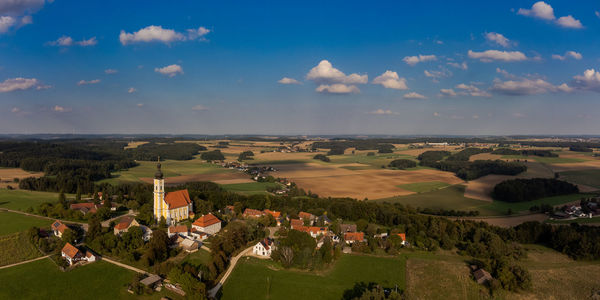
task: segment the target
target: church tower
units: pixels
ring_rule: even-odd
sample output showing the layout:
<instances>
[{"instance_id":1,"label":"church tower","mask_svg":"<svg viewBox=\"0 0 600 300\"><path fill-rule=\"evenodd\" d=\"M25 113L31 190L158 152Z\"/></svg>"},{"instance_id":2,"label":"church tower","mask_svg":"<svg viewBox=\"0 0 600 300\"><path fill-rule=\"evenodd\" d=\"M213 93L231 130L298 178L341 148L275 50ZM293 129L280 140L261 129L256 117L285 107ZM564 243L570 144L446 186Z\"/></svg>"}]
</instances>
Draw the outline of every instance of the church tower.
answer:
<instances>
[{"instance_id":1,"label":"church tower","mask_svg":"<svg viewBox=\"0 0 600 300\"><path fill-rule=\"evenodd\" d=\"M164 189L164 181L163 174L161 170L160 157L158 158L157 169L154 179L154 193L153 191L154 197L154 216L157 222L160 221L161 216L166 216L167 208L164 200L165 196Z\"/></svg>"}]
</instances>

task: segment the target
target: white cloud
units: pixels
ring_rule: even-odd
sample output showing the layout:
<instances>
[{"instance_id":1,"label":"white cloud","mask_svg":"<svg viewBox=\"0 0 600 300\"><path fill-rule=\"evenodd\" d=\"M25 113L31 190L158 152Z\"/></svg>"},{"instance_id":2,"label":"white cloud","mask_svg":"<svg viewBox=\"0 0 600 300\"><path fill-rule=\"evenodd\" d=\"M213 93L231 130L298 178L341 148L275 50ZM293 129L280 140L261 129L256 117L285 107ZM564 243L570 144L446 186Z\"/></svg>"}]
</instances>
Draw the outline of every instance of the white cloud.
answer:
<instances>
[{"instance_id":1,"label":"white cloud","mask_svg":"<svg viewBox=\"0 0 600 300\"><path fill-rule=\"evenodd\" d=\"M55 112L63 113L64 112L70 112L71 110L71 108L67 108L62 106L57 105L55 106L51 109Z\"/></svg>"},{"instance_id":2,"label":"white cloud","mask_svg":"<svg viewBox=\"0 0 600 300\"><path fill-rule=\"evenodd\" d=\"M447 65L452 66L452 67L464 70L467 70L468 68L468 66L466 62L459 63L455 62L448 62Z\"/></svg>"},{"instance_id":3,"label":"white cloud","mask_svg":"<svg viewBox=\"0 0 600 300\"><path fill-rule=\"evenodd\" d=\"M488 41L493 42L505 48L510 47L511 45L511 41L500 33L492 32L488 32L490 33L486 33L485 37Z\"/></svg>"},{"instance_id":4,"label":"white cloud","mask_svg":"<svg viewBox=\"0 0 600 300\"><path fill-rule=\"evenodd\" d=\"M284 77L276 82L287 85L290 84L299 84L301 83L297 80L292 78Z\"/></svg>"},{"instance_id":5,"label":"white cloud","mask_svg":"<svg viewBox=\"0 0 600 300\"><path fill-rule=\"evenodd\" d=\"M581 60L582 59L582 55L580 53L573 51L568 51L562 56L557 54L553 54L552 57L554 59L560 60L564 60L569 57L573 58L577 60Z\"/></svg>"},{"instance_id":6,"label":"white cloud","mask_svg":"<svg viewBox=\"0 0 600 300\"><path fill-rule=\"evenodd\" d=\"M93 37L87 40L75 41L74 41L72 37L64 35L54 41L47 42L46 44L51 46L68 47L74 45L78 45L83 47L92 46L96 45L97 43L96 37Z\"/></svg>"},{"instance_id":7,"label":"white cloud","mask_svg":"<svg viewBox=\"0 0 600 300\"><path fill-rule=\"evenodd\" d=\"M559 26L567 28L571 28L578 29L583 28L581 22L570 15L564 16L556 19L553 8L548 4L542 1L538 1L533 5L531 9L526 9L520 8L517 13L521 15L530 16L532 17L549 21L552 21Z\"/></svg>"},{"instance_id":8,"label":"white cloud","mask_svg":"<svg viewBox=\"0 0 600 300\"><path fill-rule=\"evenodd\" d=\"M516 112L511 115L515 118L525 118L526 116L525 114L517 112Z\"/></svg>"},{"instance_id":9,"label":"white cloud","mask_svg":"<svg viewBox=\"0 0 600 300\"><path fill-rule=\"evenodd\" d=\"M327 84L320 85L314 90L321 93L342 94L358 93L361 91L354 85L349 85L338 83L337 84L325 85Z\"/></svg>"},{"instance_id":10,"label":"white cloud","mask_svg":"<svg viewBox=\"0 0 600 300\"><path fill-rule=\"evenodd\" d=\"M570 28L579 29L583 28L583 26L581 22L570 15L566 16L564 16L559 18L556 22L559 25L566 28Z\"/></svg>"},{"instance_id":11,"label":"white cloud","mask_svg":"<svg viewBox=\"0 0 600 300\"><path fill-rule=\"evenodd\" d=\"M83 85L96 84L100 82L100 79L94 79L92 80L87 81L85 80L81 80L76 84L80 86Z\"/></svg>"},{"instance_id":12,"label":"white cloud","mask_svg":"<svg viewBox=\"0 0 600 300\"><path fill-rule=\"evenodd\" d=\"M473 115L472 118L477 120L478 118L479 120L479 115Z\"/></svg>"},{"instance_id":13,"label":"white cloud","mask_svg":"<svg viewBox=\"0 0 600 300\"><path fill-rule=\"evenodd\" d=\"M588 90L597 91L595 92L600 92L600 72L595 71L595 69L588 69L584 71L583 75L577 75L573 77L574 79L573 85L581 89Z\"/></svg>"},{"instance_id":14,"label":"white cloud","mask_svg":"<svg viewBox=\"0 0 600 300\"><path fill-rule=\"evenodd\" d=\"M172 77L176 76L178 74L184 74L183 70L181 66L176 64L172 64L161 68L155 68L155 72L160 73L167 76Z\"/></svg>"},{"instance_id":15,"label":"white cloud","mask_svg":"<svg viewBox=\"0 0 600 300\"><path fill-rule=\"evenodd\" d=\"M462 95L467 95L475 97L492 97L490 96L492 95L485 91L480 90L479 88L473 85L469 85L462 83L454 87L462 91L457 94Z\"/></svg>"},{"instance_id":16,"label":"white cloud","mask_svg":"<svg viewBox=\"0 0 600 300\"><path fill-rule=\"evenodd\" d=\"M492 50L488 50L481 52L475 52L469 49L468 54L469 58L478 59L483 62L490 62L496 60L508 62L517 61L522 61L528 59L522 52L518 51L506 51Z\"/></svg>"},{"instance_id":17,"label":"white cloud","mask_svg":"<svg viewBox=\"0 0 600 300\"><path fill-rule=\"evenodd\" d=\"M193 105L192 110L197 111L206 111L209 109L203 105L199 104L194 106Z\"/></svg>"},{"instance_id":18,"label":"white cloud","mask_svg":"<svg viewBox=\"0 0 600 300\"><path fill-rule=\"evenodd\" d=\"M127 92L130 93L134 93L138 90L136 88L132 87L130 87Z\"/></svg>"},{"instance_id":19,"label":"white cloud","mask_svg":"<svg viewBox=\"0 0 600 300\"><path fill-rule=\"evenodd\" d=\"M439 82L439 79L448 77L452 76L452 72L451 72L448 70L442 68L442 69L438 71L434 70L431 71L425 70L424 71L425 76L432 79L435 83Z\"/></svg>"},{"instance_id":20,"label":"white cloud","mask_svg":"<svg viewBox=\"0 0 600 300\"><path fill-rule=\"evenodd\" d=\"M118 70L114 69L109 69L111 68L107 69L104 71L106 75L107 74L113 74L118 73Z\"/></svg>"},{"instance_id":21,"label":"white cloud","mask_svg":"<svg viewBox=\"0 0 600 300\"><path fill-rule=\"evenodd\" d=\"M387 110L382 109L379 109L369 112L369 114L380 115L398 115L399 113L391 111L392 110L387 109Z\"/></svg>"},{"instance_id":22,"label":"white cloud","mask_svg":"<svg viewBox=\"0 0 600 300\"><path fill-rule=\"evenodd\" d=\"M522 79L504 81L496 80L491 90L498 93L512 96L540 94L552 92L570 92L574 90L565 83L560 85L556 86L542 79L536 79L520 78Z\"/></svg>"},{"instance_id":23,"label":"white cloud","mask_svg":"<svg viewBox=\"0 0 600 300\"><path fill-rule=\"evenodd\" d=\"M0 14L10 14L19 15L23 14L27 12L31 13L36 11L44 5L45 0L2 0L0 3ZM51 0L47 2L52 2Z\"/></svg>"},{"instance_id":24,"label":"white cloud","mask_svg":"<svg viewBox=\"0 0 600 300\"><path fill-rule=\"evenodd\" d=\"M20 21L21 26L28 25L28 24L32 24L33 22L32 16L28 15L27 16L23 16L21 19L21 23Z\"/></svg>"},{"instance_id":25,"label":"white cloud","mask_svg":"<svg viewBox=\"0 0 600 300\"><path fill-rule=\"evenodd\" d=\"M0 34L5 33L16 23L16 19L10 16L0 16Z\"/></svg>"},{"instance_id":26,"label":"white cloud","mask_svg":"<svg viewBox=\"0 0 600 300\"><path fill-rule=\"evenodd\" d=\"M93 46L97 44L97 42L96 37L93 37L87 40L82 40L75 43L78 45L84 47L89 46Z\"/></svg>"},{"instance_id":27,"label":"white cloud","mask_svg":"<svg viewBox=\"0 0 600 300\"><path fill-rule=\"evenodd\" d=\"M418 93L414 92L411 92L406 94L402 97L405 99L427 99L427 97Z\"/></svg>"},{"instance_id":28,"label":"white cloud","mask_svg":"<svg viewBox=\"0 0 600 300\"><path fill-rule=\"evenodd\" d=\"M382 74L374 79L372 82L374 84L379 84L386 88L401 90L405 90L408 89L405 78L400 78L397 73L393 71L387 70Z\"/></svg>"},{"instance_id":29,"label":"white cloud","mask_svg":"<svg viewBox=\"0 0 600 300\"><path fill-rule=\"evenodd\" d=\"M318 65L312 68L306 76L307 80L312 80L320 84L332 84L336 83L343 84L364 84L368 82L368 75L361 75L354 73L346 75L341 71L333 67L331 63L326 60L321 60Z\"/></svg>"},{"instance_id":30,"label":"white cloud","mask_svg":"<svg viewBox=\"0 0 600 300\"><path fill-rule=\"evenodd\" d=\"M599 18L600 18L600 11L595 11L595 15Z\"/></svg>"},{"instance_id":31,"label":"white cloud","mask_svg":"<svg viewBox=\"0 0 600 300\"><path fill-rule=\"evenodd\" d=\"M440 96L455 97L457 95L455 91L452 89L440 89Z\"/></svg>"},{"instance_id":32,"label":"white cloud","mask_svg":"<svg viewBox=\"0 0 600 300\"><path fill-rule=\"evenodd\" d=\"M128 33L123 30L121 30L119 37L120 42L124 45L133 43L150 42L159 42L168 44L176 41L197 40L195 39L205 40L204 36L211 32L210 30L200 26L198 29L187 29L187 35L184 34L171 29L166 29L161 26L150 25L137 31L138 32Z\"/></svg>"},{"instance_id":33,"label":"white cloud","mask_svg":"<svg viewBox=\"0 0 600 300\"><path fill-rule=\"evenodd\" d=\"M501 74L506 78L516 78L516 76L503 69L499 68L496 68L496 73Z\"/></svg>"},{"instance_id":34,"label":"white cloud","mask_svg":"<svg viewBox=\"0 0 600 300\"><path fill-rule=\"evenodd\" d=\"M38 85L39 85L39 81L37 79L33 78L25 78L17 77L19 78L6 79L5 81L1 82L0 83L0 93L6 92L10 92L18 90L26 90L34 87Z\"/></svg>"},{"instance_id":35,"label":"white cloud","mask_svg":"<svg viewBox=\"0 0 600 300\"><path fill-rule=\"evenodd\" d=\"M136 106L140 108L144 106L144 103L137 103Z\"/></svg>"},{"instance_id":36,"label":"white cloud","mask_svg":"<svg viewBox=\"0 0 600 300\"><path fill-rule=\"evenodd\" d=\"M420 55L416 56L407 56L403 58L403 61L407 64L411 66L414 66L420 62L433 61L437 60L437 57L434 55Z\"/></svg>"}]
</instances>

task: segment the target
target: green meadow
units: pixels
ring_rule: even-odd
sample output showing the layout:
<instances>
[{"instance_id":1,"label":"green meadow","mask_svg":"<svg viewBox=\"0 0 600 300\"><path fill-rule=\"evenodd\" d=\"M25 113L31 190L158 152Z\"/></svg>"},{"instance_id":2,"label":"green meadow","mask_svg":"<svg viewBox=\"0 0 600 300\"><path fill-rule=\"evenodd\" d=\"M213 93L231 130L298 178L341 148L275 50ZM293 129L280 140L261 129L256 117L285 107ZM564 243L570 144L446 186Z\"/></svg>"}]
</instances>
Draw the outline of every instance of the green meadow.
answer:
<instances>
[{"instance_id":1,"label":"green meadow","mask_svg":"<svg viewBox=\"0 0 600 300\"><path fill-rule=\"evenodd\" d=\"M3 224L0 227L0 236L27 230L33 226L38 227L49 227L53 220L46 219L23 215L16 213L0 211L0 224Z\"/></svg>"},{"instance_id":2,"label":"green meadow","mask_svg":"<svg viewBox=\"0 0 600 300\"><path fill-rule=\"evenodd\" d=\"M6 208L8 209L25 211L28 207L35 207L42 203L47 202L54 202L58 201L58 194L49 192L39 192L24 190L14 190L0 189L0 208Z\"/></svg>"}]
</instances>

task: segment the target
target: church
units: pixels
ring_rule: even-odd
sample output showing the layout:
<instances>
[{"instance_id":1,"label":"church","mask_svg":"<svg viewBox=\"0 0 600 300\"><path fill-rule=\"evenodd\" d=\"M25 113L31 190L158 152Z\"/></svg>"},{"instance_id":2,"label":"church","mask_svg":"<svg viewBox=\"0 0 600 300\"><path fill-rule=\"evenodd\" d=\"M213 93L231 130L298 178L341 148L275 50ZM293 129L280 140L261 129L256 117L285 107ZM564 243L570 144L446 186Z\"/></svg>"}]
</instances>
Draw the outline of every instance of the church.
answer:
<instances>
[{"instance_id":1,"label":"church","mask_svg":"<svg viewBox=\"0 0 600 300\"><path fill-rule=\"evenodd\" d=\"M163 174L161 170L160 157L157 166L157 170L154 179L154 215L156 222L160 221L161 217L164 217L168 225L172 225L177 223L180 221L193 217L193 204L187 190L181 190L170 192L165 195L164 188L164 181Z\"/></svg>"}]
</instances>

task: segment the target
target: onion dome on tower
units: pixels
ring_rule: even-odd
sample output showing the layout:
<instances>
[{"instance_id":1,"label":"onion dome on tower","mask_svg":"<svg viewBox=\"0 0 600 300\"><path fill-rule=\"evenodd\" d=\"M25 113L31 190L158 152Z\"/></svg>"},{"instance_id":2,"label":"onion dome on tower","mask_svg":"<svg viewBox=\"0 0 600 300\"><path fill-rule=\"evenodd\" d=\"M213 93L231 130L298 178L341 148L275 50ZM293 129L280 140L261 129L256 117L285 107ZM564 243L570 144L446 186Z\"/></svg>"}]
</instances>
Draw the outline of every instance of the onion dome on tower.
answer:
<instances>
[{"instance_id":1,"label":"onion dome on tower","mask_svg":"<svg viewBox=\"0 0 600 300\"><path fill-rule=\"evenodd\" d=\"M163 179L163 174L161 170L160 157L158 157L157 170L155 173L155 179Z\"/></svg>"}]
</instances>

